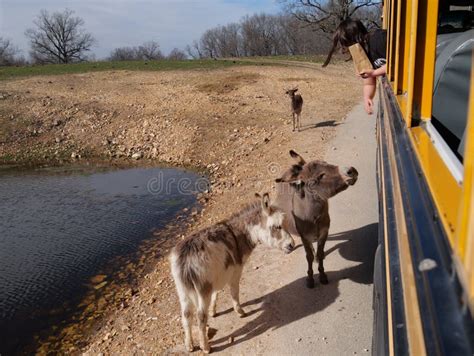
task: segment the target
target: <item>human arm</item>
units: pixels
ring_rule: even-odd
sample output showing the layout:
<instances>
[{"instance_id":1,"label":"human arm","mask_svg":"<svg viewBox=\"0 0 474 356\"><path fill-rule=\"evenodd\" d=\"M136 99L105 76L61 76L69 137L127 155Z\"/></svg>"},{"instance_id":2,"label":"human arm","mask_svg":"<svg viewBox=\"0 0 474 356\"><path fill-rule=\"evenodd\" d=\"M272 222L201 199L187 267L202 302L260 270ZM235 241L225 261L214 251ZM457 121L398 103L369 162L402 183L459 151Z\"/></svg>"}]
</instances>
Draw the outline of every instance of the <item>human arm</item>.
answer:
<instances>
[{"instance_id":1,"label":"human arm","mask_svg":"<svg viewBox=\"0 0 474 356\"><path fill-rule=\"evenodd\" d=\"M380 67L376 69L367 70L359 74L362 78L366 79L367 78L375 78L378 76L385 75L386 73L386 64L385 64Z\"/></svg>"},{"instance_id":2,"label":"human arm","mask_svg":"<svg viewBox=\"0 0 474 356\"><path fill-rule=\"evenodd\" d=\"M370 115L373 113L373 99L375 95L376 89L376 81L375 77L369 77L363 79L363 89L364 107L367 113Z\"/></svg>"}]
</instances>

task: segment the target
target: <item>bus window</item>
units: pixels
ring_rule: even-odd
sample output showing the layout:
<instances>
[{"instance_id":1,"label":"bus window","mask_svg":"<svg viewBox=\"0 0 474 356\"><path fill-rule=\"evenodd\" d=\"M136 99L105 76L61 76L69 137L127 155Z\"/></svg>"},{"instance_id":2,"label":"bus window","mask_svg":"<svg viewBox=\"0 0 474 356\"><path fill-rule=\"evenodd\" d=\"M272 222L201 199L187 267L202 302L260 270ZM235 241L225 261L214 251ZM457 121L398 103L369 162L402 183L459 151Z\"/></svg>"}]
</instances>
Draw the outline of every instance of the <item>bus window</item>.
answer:
<instances>
[{"instance_id":1,"label":"bus window","mask_svg":"<svg viewBox=\"0 0 474 356\"><path fill-rule=\"evenodd\" d=\"M434 82L433 99L432 123L440 135L461 163L464 155L464 146L463 139L467 121L470 81L472 66L472 51L474 47L474 7L466 4L472 2L462 1L442 1L440 5Z\"/></svg>"}]
</instances>

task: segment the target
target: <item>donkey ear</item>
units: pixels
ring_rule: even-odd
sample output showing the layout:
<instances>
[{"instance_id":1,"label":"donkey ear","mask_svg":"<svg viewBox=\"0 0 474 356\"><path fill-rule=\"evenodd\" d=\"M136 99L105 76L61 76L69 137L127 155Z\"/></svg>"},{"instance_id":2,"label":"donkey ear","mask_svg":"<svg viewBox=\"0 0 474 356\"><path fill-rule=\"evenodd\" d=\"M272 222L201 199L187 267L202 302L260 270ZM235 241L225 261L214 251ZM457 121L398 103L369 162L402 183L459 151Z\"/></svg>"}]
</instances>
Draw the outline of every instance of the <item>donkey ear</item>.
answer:
<instances>
[{"instance_id":1,"label":"donkey ear","mask_svg":"<svg viewBox=\"0 0 474 356\"><path fill-rule=\"evenodd\" d=\"M268 212L270 208L270 198L268 193L264 193L264 194L261 199L263 209Z\"/></svg>"},{"instance_id":2,"label":"donkey ear","mask_svg":"<svg viewBox=\"0 0 474 356\"><path fill-rule=\"evenodd\" d=\"M303 166L306 162L300 155L293 150L290 150L289 152L290 156L296 160L299 165Z\"/></svg>"},{"instance_id":3,"label":"donkey ear","mask_svg":"<svg viewBox=\"0 0 474 356\"><path fill-rule=\"evenodd\" d=\"M276 179L275 182L280 183L284 182L288 183L298 181L296 180L301 180L300 176L300 172L301 172L303 168L302 167L304 166L299 165L295 164L297 165L294 165L288 170L279 178Z\"/></svg>"},{"instance_id":4,"label":"donkey ear","mask_svg":"<svg viewBox=\"0 0 474 356\"><path fill-rule=\"evenodd\" d=\"M316 180L316 184L319 184L322 178L324 177L325 173L321 173L316 177L315 182Z\"/></svg>"}]
</instances>

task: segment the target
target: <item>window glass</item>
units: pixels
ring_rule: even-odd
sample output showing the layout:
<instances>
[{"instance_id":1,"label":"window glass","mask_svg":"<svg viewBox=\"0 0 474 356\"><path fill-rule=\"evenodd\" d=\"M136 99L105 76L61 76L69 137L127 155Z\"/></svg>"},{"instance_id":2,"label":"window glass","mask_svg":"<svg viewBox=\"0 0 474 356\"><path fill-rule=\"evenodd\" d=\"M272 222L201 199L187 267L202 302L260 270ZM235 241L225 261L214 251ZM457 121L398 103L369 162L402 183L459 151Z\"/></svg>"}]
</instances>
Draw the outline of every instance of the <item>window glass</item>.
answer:
<instances>
[{"instance_id":1,"label":"window glass","mask_svg":"<svg viewBox=\"0 0 474 356\"><path fill-rule=\"evenodd\" d=\"M466 126L470 81L472 66L472 51L474 47L474 14L472 1L459 1L440 1L436 58L435 76L434 81L432 123L454 153L462 162L464 153L464 134Z\"/></svg>"}]
</instances>

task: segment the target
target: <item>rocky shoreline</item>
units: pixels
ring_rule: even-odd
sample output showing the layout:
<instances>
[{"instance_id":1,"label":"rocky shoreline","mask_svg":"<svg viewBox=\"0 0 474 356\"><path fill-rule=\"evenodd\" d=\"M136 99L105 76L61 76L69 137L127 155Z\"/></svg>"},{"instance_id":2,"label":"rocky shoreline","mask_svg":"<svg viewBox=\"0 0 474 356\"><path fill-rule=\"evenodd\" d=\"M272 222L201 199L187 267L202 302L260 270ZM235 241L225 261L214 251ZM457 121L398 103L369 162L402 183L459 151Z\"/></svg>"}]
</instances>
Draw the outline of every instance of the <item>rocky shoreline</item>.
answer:
<instances>
[{"instance_id":1,"label":"rocky shoreline","mask_svg":"<svg viewBox=\"0 0 474 356\"><path fill-rule=\"evenodd\" d=\"M112 274L106 278L113 282L96 289L105 296L109 287L116 285L109 297L86 297L84 306L94 305L84 322L58 332L54 338L43 340L37 352L42 355L54 351L77 354L151 353L156 354L181 353L181 333L177 301L165 256L176 241L187 233L222 219L250 200L255 192L272 191L274 178L290 161L287 152L292 148L304 152L309 142L320 147L322 156L338 124L342 123L347 112L360 98L354 93L359 84L353 78L351 65L342 64L323 70L318 67L251 67L213 71L196 71L155 73L137 72L111 72L49 77L38 77L5 82L0 101L0 124L3 128L0 138L0 164L59 164L99 160L121 165L153 165L159 162L196 169L209 175L212 190L199 196L200 210L187 211L165 231L160 232L161 244L145 243L137 256L141 270L135 265L128 266L131 272L139 272L131 285L116 283ZM305 101L303 112L303 133L292 133L288 99L284 95L284 88L298 84ZM105 281L98 277L94 286L99 286Z\"/></svg>"}]
</instances>

